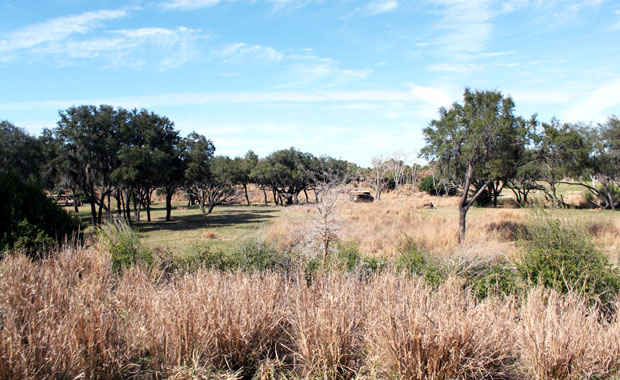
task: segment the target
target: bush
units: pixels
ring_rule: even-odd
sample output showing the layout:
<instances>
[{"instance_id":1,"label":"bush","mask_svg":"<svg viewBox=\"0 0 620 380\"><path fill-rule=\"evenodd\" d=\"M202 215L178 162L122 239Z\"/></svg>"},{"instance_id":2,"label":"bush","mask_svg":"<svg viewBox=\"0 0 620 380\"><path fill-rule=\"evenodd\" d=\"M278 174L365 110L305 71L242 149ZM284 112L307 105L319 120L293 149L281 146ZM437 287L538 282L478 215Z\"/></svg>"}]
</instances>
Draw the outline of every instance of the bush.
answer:
<instances>
[{"instance_id":1,"label":"bush","mask_svg":"<svg viewBox=\"0 0 620 380\"><path fill-rule=\"evenodd\" d=\"M399 251L399 255L395 263L397 271L417 275L423 278L429 285L436 286L443 282L447 276L447 267L436 258L424 247L409 237L406 236Z\"/></svg>"},{"instance_id":2,"label":"bush","mask_svg":"<svg viewBox=\"0 0 620 380\"><path fill-rule=\"evenodd\" d=\"M353 241L342 242L337 245L336 250L332 255L328 256L328 266L346 272L358 272L364 275L379 271L383 268L385 263L382 260L363 256L360 251L357 242Z\"/></svg>"},{"instance_id":3,"label":"bush","mask_svg":"<svg viewBox=\"0 0 620 380\"><path fill-rule=\"evenodd\" d=\"M153 261L153 256L149 250L141 245L139 238L131 226L123 221L116 220L102 225L97 229L97 240L100 245L102 250L110 254L113 266L116 271L138 264L143 264L150 265Z\"/></svg>"},{"instance_id":4,"label":"bush","mask_svg":"<svg viewBox=\"0 0 620 380\"><path fill-rule=\"evenodd\" d=\"M429 176L422 179L418 186L418 190L427 192L429 195L438 196L445 196L443 195L454 196L457 192L457 188L449 187L446 193L446 188L439 185L439 180L437 179L434 180L432 176Z\"/></svg>"},{"instance_id":5,"label":"bush","mask_svg":"<svg viewBox=\"0 0 620 380\"><path fill-rule=\"evenodd\" d=\"M0 230L0 251L15 249L22 250L31 257L38 257L42 254L48 252L51 247L61 242L67 237L79 237L81 226L78 220L72 217L65 211L51 200L38 185L24 182L20 177L13 173L0 173Z\"/></svg>"},{"instance_id":6,"label":"bush","mask_svg":"<svg viewBox=\"0 0 620 380\"><path fill-rule=\"evenodd\" d=\"M519 293L522 288L514 265L504 259L487 260L481 259L470 261L465 261L460 264L461 269L457 271L459 277L465 279L465 286L470 289L471 293L476 299L481 300L491 296L498 296L503 297Z\"/></svg>"},{"instance_id":7,"label":"bush","mask_svg":"<svg viewBox=\"0 0 620 380\"><path fill-rule=\"evenodd\" d=\"M551 288L563 293L574 292L579 292L591 301L605 307L612 302L620 290L620 274L616 268L612 267L607 256L595 248L585 225L575 224L561 218L539 215L528 227L522 238L522 244L524 251L518 263L518 271L523 279L533 284Z\"/></svg>"}]
</instances>

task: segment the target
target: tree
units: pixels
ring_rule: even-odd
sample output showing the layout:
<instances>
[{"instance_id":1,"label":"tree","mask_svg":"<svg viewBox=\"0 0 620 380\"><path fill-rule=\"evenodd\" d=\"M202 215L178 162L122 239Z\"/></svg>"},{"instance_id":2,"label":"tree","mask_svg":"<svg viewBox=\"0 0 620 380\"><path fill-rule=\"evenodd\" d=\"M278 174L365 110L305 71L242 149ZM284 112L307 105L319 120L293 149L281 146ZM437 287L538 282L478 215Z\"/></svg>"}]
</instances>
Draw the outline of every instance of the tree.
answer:
<instances>
[{"instance_id":1,"label":"tree","mask_svg":"<svg viewBox=\"0 0 620 380\"><path fill-rule=\"evenodd\" d=\"M34 137L26 133L23 129L18 127L7 121L0 121L0 171L11 171L17 173L22 179L41 183L41 178L44 165L46 158L40 142Z\"/></svg>"},{"instance_id":2,"label":"tree","mask_svg":"<svg viewBox=\"0 0 620 380\"><path fill-rule=\"evenodd\" d=\"M372 179L371 185L375 191L375 200L379 201L382 193L387 185L387 175L390 169L387 160L381 157L375 157L371 160L372 168Z\"/></svg>"},{"instance_id":3,"label":"tree","mask_svg":"<svg viewBox=\"0 0 620 380\"><path fill-rule=\"evenodd\" d=\"M314 157L312 154L300 152L294 148L291 148L274 152L267 156L262 164L259 164L260 175L264 180L271 187L276 205L285 202L287 205L299 203L298 199L299 193L307 189L311 184L313 180L313 174L312 170Z\"/></svg>"},{"instance_id":4,"label":"tree","mask_svg":"<svg viewBox=\"0 0 620 380\"><path fill-rule=\"evenodd\" d=\"M205 197L204 201L207 206L207 213L210 214L215 206L220 205L230 200L235 194L233 186L233 181L235 177L233 160L226 156L215 156L210 162L210 175L203 192Z\"/></svg>"},{"instance_id":5,"label":"tree","mask_svg":"<svg viewBox=\"0 0 620 380\"><path fill-rule=\"evenodd\" d=\"M210 162L213 158L215 147L212 142L204 136L192 131L183 141L182 145L183 159L186 165L184 175L186 187L190 196L195 196L200 202L201 211L204 213L206 212L205 208L206 192L211 177L210 166Z\"/></svg>"},{"instance_id":6,"label":"tree","mask_svg":"<svg viewBox=\"0 0 620 380\"><path fill-rule=\"evenodd\" d=\"M386 161L386 165L389 167L389 171L391 176L394 183L395 189L398 190L404 178L406 169L407 167L406 163L407 159L407 155L403 152L396 152L392 154L389 160Z\"/></svg>"},{"instance_id":7,"label":"tree","mask_svg":"<svg viewBox=\"0 0 620 380\"><path fill-rule=\"evenodd\" d=\"M592 164L590 154L593 148L591 140L587 138L584 130L575 125L561 122L557 119L553 118L550 123L542 123L542 136L540 136L539 157L541 165L541 180L547 183L548 189L542 188L548 200L558 207L564 207L565 203L562 198L557 192L557 187L566 178L579 178L588 171Z\"/></svg>"},{"instance_id":8,"label":"tree","mask_svg":"<svg viewBox=\"0 0 620 380\"><path fill-rule=\"evenodd\" d=\"M118 154L120 147L118 133L121 124L125 122L126 113L121 110L117 112L110 106L101 105L100 107L83 105L78 107L72 107L64 111L59 112L60 119L54 132L54 136L58 139L60 150L59 154L63 159L66 169L79 184L80 190L86 197L90 205L92 225L96 228L101 221L102 210L105 206L104 198L111 193L111 174L118 164ZM97 216L97 206L99 206L99 213Z\"/></svg>"},{"instance_id":9,"label":"tree","mask_svg":"<svg viewBox=\"0 0 620 380\"><path fill-rule=\"evenodd\" d=\"M40 186L32 182L27 183L16 172L0 172L0 220L0 254L7 249L22 249L29 255L37 257L55 244L74 237L79 238L81 225L77 219L72 217L47 196Z\"/></svg>"},{"instance_id":10,"label":"tree","mask_svg":"<svg viewBox=\"0 0 620 380\"><path fill-rule=\"evenodd\" d=\"M126 210L129 210L129 200L134 198L134 210L138 223L140 219L140 210L143 204L147 212L147 220L151 222L151 213L152 193L156 188L163 187L166 194L166 220L170 220L171 206L171 197L179 184L179 151L178 147L179 139L178 132L174 128L174 124L169 119L143 109L138 112L135 108L128 117L128 122L123 124L119 132L121 143L119 154L119 166L112 172L117 182L125 188Z\"/></svg>"},{"instance_id":11,"label":"tree","mask_svg":"<svg viewBox=\"0 0 620 380\"><path fill-rule=\"evenodd\" d=\"M576 132L580 134L581 138L578 152L580 157L585 156L576 168L573 177L578 180L577 184L586 188L592 195L591 200L601 208L614 210L620 206L620 120L615 116L608 119L605 124L600 124L595 128L580 126L574 126Z\"/></svg>"},{"instance_id":12,"label":"tree","mask_svg":"<svg viewBox=\"0 0 620 380\"><path fill-rule=\"evenodd\" d=\"M432 121L424 131L426 144L421 153L440 167L442 173L460 186L462 192L459 204L459 243L463 242L466 232L466 215L473 203L496 177L495 172L498 160L504 159L506 148L518 144L513 137L519 134L514 130L519 128L519 120L514 114L514 103L510 97L505 97L498 91L473 91L465 89L463 97L463 104L454 103L449 109L439 108L440 119Z\"/></svg>"},{"instance_id":13,"label":"tree","mask_svg":"<svg viewBox=\"0 0 620 380\"><path fill-rule=\"evenodd\" d=\"M248 194L248 184L252 182L251 174L253 169L256 167L259 161L258 156L251 150L249 150L244 157L236 157L233 162L234 168L234 177L233 181L235 184L239 184L243 186L245 198L248 206L250 206L250 202Z\"/></svg>"}]
</instances>

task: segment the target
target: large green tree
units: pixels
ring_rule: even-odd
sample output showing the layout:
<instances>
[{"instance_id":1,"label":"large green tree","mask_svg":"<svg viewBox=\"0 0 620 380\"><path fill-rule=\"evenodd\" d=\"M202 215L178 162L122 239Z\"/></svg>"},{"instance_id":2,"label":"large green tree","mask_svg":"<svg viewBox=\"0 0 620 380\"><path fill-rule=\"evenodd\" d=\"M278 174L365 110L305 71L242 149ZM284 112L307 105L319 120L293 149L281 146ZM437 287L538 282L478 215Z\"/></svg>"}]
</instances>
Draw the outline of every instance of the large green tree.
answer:
<instances>
[{"instance_id":1,"label":"large green tree","mask_svg":"<svg viewBox=\"0 0 620 380\"><path fill-rule=\"evenodd\" d=\"M39 140L25 132L22 128L17 127L8 121L0 121L0 171L11 171L15 173L25 180L41 182L42 173L46 159L42 146Z\"/></svg>"},{"instance_id":2,"label":"large green tree","mask_svg":"<svg viewBox=\"0 0 620 380\"><path fill-rule=\"evenodd\" d=\"M185 164L184 176L185 184L188 194L196 199L200 202L201 211L205 213L206 192L211 178L211 172L210 161L213 159L215 148L211 140L207 139L206 137L195 132L191 132L181 143L182 147L183 160Z\"/></svg>"},{"instance_id":3,"label":"large green tree","mask_svg":"<svg viewBox=\"0 0 620 380\"><path fill-rule=\"evenodd\" d=\"M120 142L118 134L120 127L126 117L125 112L116 112L113 107L104 105L98 107L89 105L67 108L69 109L59 112L60 119L57 124L54 133L59 142L60 152L67 170L73 172L82 192L86 197L90 205L92 225L96 227L101 221L102 210L105 206L105 198L112 190L111 174L118 164L118 155L120 147ZM99 215L97 215L97 206L99 206Z\"/></svg>"},{"instance_id":4,"label":"large green tree","mask_svg":"<svg viewBox=\"0 0 620 380\"><path fill-rule=\"evenodd\" d=\"M461 188L461 198L459 204L459 242L463 241L466 231L466 216L469 209L477 199L498 176L504 163L523 143L519 137L523 122L514 113L514 101L509 97L505 97L498 91L473 91L465 89L463 97L463 104L455 103L448 109L444 108L439 109L440 118L432 121L424 131L426 145L421 152L425 157L439 166L443 175L450 179Z\"/></svg>"}]
</instances>

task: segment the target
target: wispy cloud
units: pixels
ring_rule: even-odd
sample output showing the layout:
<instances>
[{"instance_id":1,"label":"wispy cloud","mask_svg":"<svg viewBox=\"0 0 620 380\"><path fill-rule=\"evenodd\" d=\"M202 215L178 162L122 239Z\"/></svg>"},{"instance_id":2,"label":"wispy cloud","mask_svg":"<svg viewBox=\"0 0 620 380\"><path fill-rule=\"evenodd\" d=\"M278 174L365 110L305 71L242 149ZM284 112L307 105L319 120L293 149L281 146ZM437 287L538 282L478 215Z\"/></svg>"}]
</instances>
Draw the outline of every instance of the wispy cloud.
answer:
<instances>
[{"instance_id":1,"label":"wispy cloud","mask_svg":"<svg viewBox=\"0 0 620 380\"><path fill-rule=\"evenodd\" d=\"M0 52L5 54L14 52L18 50L36 47L45 44L52 43L64 40L75 34L84 34L89 32L99 26L102 21L117 19L124 16L129 12L125 9L119 9L117 10L103 10L87 12L77 15L55 18L38 24L34 24L19 30L10 33L0 40Z\"/></svg>"},{"instance_id":2,"label":"wispy cloud","mask_svg":"<svg viewBox=\"0 0 620 380\"><path fill-rule=\"evenodd\" d=\"M0 103L0 110L60 109L67 108L73 105L88 104L107 104L129 108L140 107L177 106L236 103L306 103L329 102L367 102L371 103L394 102L426 102L430 99L434 102L443 104L449 97L440 91L425 87L412 85L410 90L369 90L347 91L319 91L315 92L299 91L249 92L195 93L176 93L135 97L99 98L63 100L53 100L30 102L12 102Z\"/></svg>"},{"instance_id":3,"label":"wispy cloud","mask_svg":"<svg viewBox=\"0 0 620 380\"><path fill-rule=\"evenodd\" d=\"M398 0L374 0L361 7L356 10L359 14L370 16L374 16L383 13L391 11L397 9L399 5Z\"/></svg>"},{"instance_id":4,"label":"wispy cloud","mask_svg":"<svg viewBox=\"0 0 620 380\"><path fill-rule=\"evenodd\" d=\"M483 66L475 64L436 64L434 65L430 65L426 68L431 71L442 72L467 73L479 69Z\"/></svg>"},{"instance_id":5,"label":"wispy cloud","mask_svg":"<svg viewBox=\"0 0 620 380\"><path fill-rule=\"evenodd\" d=\"M168 10L192 10L196 9L212 7L220 3L220 0L172 0L161 5L163 9Z\"/></svg>"},{"instance_id":6,"label":"wispy cloud","mask_svg":"<svg viewBox=\"0 0 620 380\"><path fill-rule=\"evenodd\" d=\"M469 58L471 54L483 51L491 37L492 29L492 15L489 0L431 0L431 3L436 5L441 15L440 21L436 24L434 28L441 35L434 41L434 45L438 45L443 53L448 56L454 58Z\"/></svg>"},{"instance_id":7,"label":"wispy cloud","mask_svg":"<svg viewBox=\"0 0 620 380\"><path fill-rule=\"evenodd\" d=\"M230 2L238 0L167 0L159 5L164 10L170 10L187 11L213 7L226 1ZM321 0L262 0L262 1L273 4L274 11L286 8L301 8L313 2L319 1ZM248 2L252 4L260 0L249 0Z\"/></svg>"},{"instance_id":8,"label":"wispy cloud","mask_svg":"<svg viewBox=\"0 0 620 380\"><path fill-rule=\"evenodd\" d=\"M214 51L212 54L221 59L234 61L244 59L251 57L255 60L263 62L274 62L281 61L285 57L283 53L271 47L259 45L250 45L243 43L233 43L219 50Z\"/></svg>"},{"instance_id":9,"label":"wispy cloud","mask_svg":"<svg viewBox=\"0 0 620 380\"><path fill-rule=\"evenodd\" d=\"M617 112L620 105L620 100L617 95L620 91L620 80L615 80L597 88L579 99L580 100L572 104L568 110L561 115L563 119L573 122L580 121L595 121L600 122L605 120L611 113L613 106Z\"/></svg>"},{"instance_id":10,"label":"wispy cloud","mask_svg":"<svg viewBox=\"0 0 620 380\"><path fill-rule=\"evenodd\" d=\"M172 29L160 28L146 28L115 30L102 33L100 37L95 37L81 40L71 39L50 42L38 45L30 49L38 59L50 60L60 65L70 65L85 61L97 59L105 68L132 67L143 67L147 65L154 65L161 70L177 67L197 57L199 52L195 45L195 41L208 38L202 31L181 27ZM144 51L149 51L148 55L144 55Z\"/></svg>"}]
</instances>

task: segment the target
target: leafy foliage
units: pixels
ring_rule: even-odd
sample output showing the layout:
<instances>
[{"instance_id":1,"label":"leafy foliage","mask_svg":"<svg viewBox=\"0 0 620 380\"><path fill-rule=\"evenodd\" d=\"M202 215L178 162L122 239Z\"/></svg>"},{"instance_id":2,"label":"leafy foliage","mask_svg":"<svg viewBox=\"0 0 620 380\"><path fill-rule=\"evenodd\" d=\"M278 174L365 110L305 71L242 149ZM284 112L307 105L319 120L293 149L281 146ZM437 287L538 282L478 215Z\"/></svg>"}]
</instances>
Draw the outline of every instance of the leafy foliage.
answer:
<instances>
[{"instance_id":1,"label":"leafy foliage","mask_svg":"<svg viewBox=\"0 0 620 380\"><path fill-rule=\"evenodd\" d=\"M447 267L417 242L406 236L399 251L399 255L395 263L397 271L413 275L414 274L423 278L430 285L437 286L445 280L448 274Z\"/></svg>"},{"instance_id":2,"label":"leafy foliage","mask_svg":"<svg viewBox=\"0 0 620 380\"><path fill-rule=\"evenodd\" d=\"M102 225L97 231L97 240L103 252L110 254L113 267L115 270L120 271L125 268L135 265L148 265L152 263L153 259L151 252L146 248L141 245L138 235L129 225L122 221L116 221Z\"/></svg>"},{"instance_id":3,"label":"leafy foliage","mask_svg":"<svg viewBox=\"0 0 620 380\"><path fill-rule=\"evenodd\" d=\"M0 250L21 249L34 258L45 252L56 243L60 243L66 238L70 238L80 233L81 224L68 214L51 200L46 195L38 185L24 182L17 174L3 171L0 175L0 221Z\"/></svg>"},{"instance_id":4,"label":"leafy foliage","mask_svg":"<svg viewBox=\"0 0 620 380\"><path fill-rule=\"evenodd\" d=\"M539 215L527 228L522 241L524 252L518 263L518 270L521 277L532 284L545 286L564 293L571 292L578 292L583 294L592 301L604 306L608 305L620 291L620 273L617 268L613 268L606 255L595 248L586 228L582 225L577 225L561 218Z\"/></svg>"}]
</instances>

